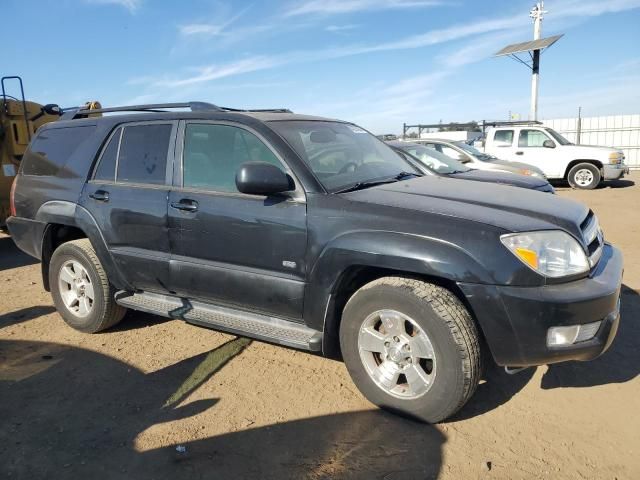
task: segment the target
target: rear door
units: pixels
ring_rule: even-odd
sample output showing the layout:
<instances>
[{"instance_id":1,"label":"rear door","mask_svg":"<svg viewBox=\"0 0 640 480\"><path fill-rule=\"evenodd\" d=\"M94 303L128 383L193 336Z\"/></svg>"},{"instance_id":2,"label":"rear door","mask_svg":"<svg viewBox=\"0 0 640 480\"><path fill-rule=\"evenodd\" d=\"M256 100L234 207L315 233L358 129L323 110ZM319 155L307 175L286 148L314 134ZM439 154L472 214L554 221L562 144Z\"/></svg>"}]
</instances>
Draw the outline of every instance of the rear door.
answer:
<instances>
[{"instance_id":1,"label":"rear door","mask_svg":"<svg viewBox=\"0 0 640 480\"><path fill-rule=\"evenodd\" d=\"M130 283L138 289L163 293L167 291L169 279L169 258L170 254L167 224L167 203L177 127L177 122L158 121L126 124L115 129L105 145L90 180L84 189L81 202L96 219L109 249L119 267Z\"/></svg>"},{"instance_id":2,"label":"rear door","mask_svg":"<svg viewBox=\"0 0 640 480\"><path fill-rule=\"evenodd\" d=\"M502 160L518 161L516 151L517 143L513 141L516 137L516 133L514 129L505 129L499 128L492 130L489 134L490 140L487 144L486 152L491 154Z\"/></svg>"},{"instance_id":3,"label":"rear door","mask_svg":"<svg viewBox=\"0 0 640 480\"><path fill-rule=\"evenodd\" d=\"M248 161L263 161L272 163L288 172L287 167L276 152L258 133L239 124L201 121L190 121L181 123L177 151L179 156L174 177L174 187L169 196L169 228L171 244L171 289L179 295L301 321L306 269L305 259L307 242L305 196L301 189L286 195L267 197L240 193L235 187L235 175L240 165Z\"/></svg>"}]
</instances>

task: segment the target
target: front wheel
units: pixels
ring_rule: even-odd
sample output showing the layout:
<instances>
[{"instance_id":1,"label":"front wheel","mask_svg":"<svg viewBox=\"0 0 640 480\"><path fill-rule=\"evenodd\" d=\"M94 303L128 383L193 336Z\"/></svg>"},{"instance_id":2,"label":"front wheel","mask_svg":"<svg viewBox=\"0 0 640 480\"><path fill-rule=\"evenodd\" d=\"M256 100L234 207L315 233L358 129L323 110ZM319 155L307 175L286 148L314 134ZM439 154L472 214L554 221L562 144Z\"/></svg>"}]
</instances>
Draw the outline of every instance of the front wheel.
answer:
<instances>
[{"instance_id":1,"label":"front wheel","mask_svg":"<svg viewBox=\"0 0 640 480\"><path fill-rule=\"evenodd\" d=\"M600 183L601 177L600 170L594 165L590 163L580 163L571 168L568 174L568 182L573 188L584 189L594 189Z\"/></svg>"},{"instance_id":2,"label":"front wheel","mask_svg":"<svg viewBox=\"0 0 640 480\"><path fill-rule=\"evenodd\" d=\"M344 309L340 330L340 345L347 368L355 384L371 402L381 407L398 412L432 423L444 420L460 409L472 395L479 381L481 370L481 357L479 335L474 321L465 307L453 293L442 287L416 279L403 277L385 277L365 285L351 297Z\"/></svg>"}]
</instances>

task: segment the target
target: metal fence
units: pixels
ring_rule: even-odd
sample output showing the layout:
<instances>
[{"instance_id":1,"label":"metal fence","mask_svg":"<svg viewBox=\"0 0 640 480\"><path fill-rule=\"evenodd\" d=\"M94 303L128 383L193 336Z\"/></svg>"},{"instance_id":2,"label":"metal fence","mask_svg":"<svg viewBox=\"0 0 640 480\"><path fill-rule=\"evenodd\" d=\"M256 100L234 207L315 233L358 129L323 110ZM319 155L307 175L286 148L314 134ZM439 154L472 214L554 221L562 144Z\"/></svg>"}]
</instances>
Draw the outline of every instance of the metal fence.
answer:
<instances>
[{"instance_id":1,"label":"metal fence","mask_svg":"<svg viewBox=\"0 0 640 480\"><path fill-rule=\"evenodd\" d=\"M625 163L632 168L640 170L640 114L633 115L622 115L575 118L551 119L542 121L545 125L558 131L573 143L587 145L612 146L623 150L625 155Z\"/></svg>"}]
</instances>

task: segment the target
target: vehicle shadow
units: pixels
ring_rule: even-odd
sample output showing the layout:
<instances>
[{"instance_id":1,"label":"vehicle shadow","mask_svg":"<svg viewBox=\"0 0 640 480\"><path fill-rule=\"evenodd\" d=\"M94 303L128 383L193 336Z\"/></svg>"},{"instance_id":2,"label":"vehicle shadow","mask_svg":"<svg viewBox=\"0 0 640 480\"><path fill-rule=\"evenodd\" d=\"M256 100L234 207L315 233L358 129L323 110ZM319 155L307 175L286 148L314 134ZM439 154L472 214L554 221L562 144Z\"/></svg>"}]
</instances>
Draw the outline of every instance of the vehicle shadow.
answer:
<instances>
[{"instance_id":1,"label":"vehicle shadow","mask_svg":"<svg viewBox=\"0 0 640 480\"><path fill-rule=\"evenodd\" d=\"M615 383L623 383L635 379L640 373L640 324L638 320L640 316L640 295L632 289L623 285L621 297L621 319L616 337L609 349L599 358L589 362L572 362L550 365L543 377L541 385L543 389L548 389L564 387L587 387Z\"/></svg>"},{"instance_id":2,"label":"vehicle shadow","mask_svg":"<svg viewBox=\"0 0 640 480\"><path fill-rule=\"evenodd\" d=\"M21 267L34 264L38 262L35 258L31 257L23 252L16 246L11 237L2 235L0 238L0 271Z\"/></svg>"},{"instance_id":3,"label":"vehicle shadow","mask_svg":"<svg viewBox=\"0 0 640 480\"><path fill-rule=\"evenodd\" d=\"M514 374L507 374L503 367L498 366L489 358L481 383L479 384L475 393L464 407L452 417L446 421L447 423L465 420L481 415L497 408L509 401L527 385L534 375L536 371L536 367L529 368Z\"/></svg>"},{"instance_id":4,"label":"vehicle shadow","mask_svg":"<svg viewBox=\"0 0 640 480\"><path fill-rule=\"evenodd\" d=\"M54 306L46 305L27 307L16 311L5 313L0 315L0 328L2 328L28 321L33 319L53 313L55 310Z\"/></svg>"},{"instance_id":5,"label":"vehicle shadow","mask_svg":"<svg viewBox=\"0 0 640 480\"><path fill-rule=\"evenodd\" d=\"M133 310L128 310L121 322L120 322L103 333L126 331L134 330L147 327L171 321L172 319L166 317Z\"/></svg>"},{"instance_id":6,"label":"vehicle shadow","mask_svg":"<svg viewBox=\"0 0 640 480\"><path fill-rule=\"evenodd\" d=\"M245 348L249 341L240 337L215 349L154 372L146 373L116 359L88 350L52 343L0 340L0 476L20 479L47 478L141 479L244 478L276 479L287 478L425 479L438 477L442 461L442 447L447 438L436 428L377 410L342 413L268 425L201 438L197 434L206 423L216 422L215 406L219 402L237 402L231 391L228 397L203 399L189 402L188 397ZM154 438L163 447L138 445L135 440L150 427L172 421L172 428L195 440L181 443L185 452L180 452L165 438Z\"/></svg>"},{"instance_id":7,"label":"vehicle shadow","mask_svg":"<svg viewBox=\"0 0 640 480\"><path fill-rule=\"evenodd\" d=\"M635 185L635 181L628 179L620 179L616 180L611 180L603 182L600 187L601 188L609 187L610 188L625 188L630 187Z\"/></svg>"}]
</instances>

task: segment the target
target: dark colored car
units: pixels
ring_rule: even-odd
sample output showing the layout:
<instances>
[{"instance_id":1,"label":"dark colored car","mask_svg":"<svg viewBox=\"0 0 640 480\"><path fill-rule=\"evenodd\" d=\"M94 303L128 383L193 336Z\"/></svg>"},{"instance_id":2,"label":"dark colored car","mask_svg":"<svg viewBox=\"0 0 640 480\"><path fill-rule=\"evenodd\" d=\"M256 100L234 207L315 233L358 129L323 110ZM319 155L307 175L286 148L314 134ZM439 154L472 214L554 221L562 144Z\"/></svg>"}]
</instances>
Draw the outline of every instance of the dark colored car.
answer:
<instances>
[{"instance_id":1,"label":"dark colored car","mask_svg":"<svg viewBox=\"0 0 640 480\"><path fill-rule=\"evenodd\" d=\"M24 156L13 190L9 230L19 247L42 262L43 281L63 319L82 332L98 332L118 323L129 308L344 359L355 384L372 403L434 423L450 416L466 403L479 383L483 358L491 358L501 366L516 367L595 358L608 348L615 335L619 319L619 298L623 266L620 252L604 241L596 217L584 204L524 189L436 176L422 176L414 166L368 132L350 123L277 111L237 111L206 104L178 104L193 111L167 111L173 104L95 110L90 114L137 110L143 113L94 117L82 109L40 129Z\"/></svg>"},{"instance_id":2,"label":"dark colored car","mask_svg":"<svg viewBox=\"0 0 640 480\"><path fill-rule=\"evenodd\" d=\"M494 171L486 171L469 168L462 163L434 149L419 144L402 141L389 141L385 142L396 150L409 155L423 166L429 172L433 174L445 175L452 178L498 183L550 193L556 192L546 179L537 177Z\"/></svg>"}]
</instances>

